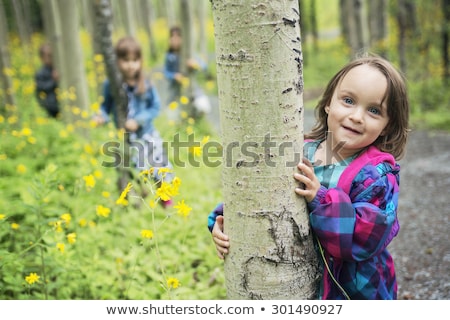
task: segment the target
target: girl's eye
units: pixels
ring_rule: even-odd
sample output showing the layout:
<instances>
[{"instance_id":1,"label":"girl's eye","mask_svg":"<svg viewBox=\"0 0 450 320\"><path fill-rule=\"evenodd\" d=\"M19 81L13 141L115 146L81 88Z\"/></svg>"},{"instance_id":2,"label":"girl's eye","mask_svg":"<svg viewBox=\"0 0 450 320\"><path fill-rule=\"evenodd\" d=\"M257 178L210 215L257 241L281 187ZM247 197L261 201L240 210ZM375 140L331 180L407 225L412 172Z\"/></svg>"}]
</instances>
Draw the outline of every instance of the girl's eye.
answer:
<instances>
[{"instance_id":1,"label":"girl's eye","mask_svg":"<svg viewBox=\"0 0 450 320\"><path fill-rule=\"evenodd\" d=\"M371 113L372 113L376 115L380 115L381 113L380 109L375 107L370 107L368 111Z\"/></svg>"},{"instance_id":2,"label":"girl's eye","mask_svg":"<svg viewBox=\"0 0 450 320\"><path fill-rule=\"evenodd\" d=\"M344 103L349 104L353 104L353 100L351 98L347 97L343 98Z\"/></svg>"}]
</instances>

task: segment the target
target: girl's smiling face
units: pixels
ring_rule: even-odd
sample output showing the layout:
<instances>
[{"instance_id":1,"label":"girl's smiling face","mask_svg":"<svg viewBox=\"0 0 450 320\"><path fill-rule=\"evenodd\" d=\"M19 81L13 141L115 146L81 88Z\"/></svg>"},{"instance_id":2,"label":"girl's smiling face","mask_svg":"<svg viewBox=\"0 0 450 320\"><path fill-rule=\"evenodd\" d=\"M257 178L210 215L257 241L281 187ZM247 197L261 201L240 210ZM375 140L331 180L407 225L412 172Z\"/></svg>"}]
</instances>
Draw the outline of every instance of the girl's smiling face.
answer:
<instances>
[{"instance_id":1,"label":"girl's smiling face","mask_svg":"<svg viewBox=\"0 0 450 320\"><path fill-rule=\"evenodd\" d=\"M343 78L336 88L329 105L324 108L328 115L327 122L329 132L326 143L329 150L337 151L340 157L344 159L352 155L373 143L384 131L389 121L385 99L387 87L387 80L384 74L377 69L368 65L363 64L351 69ZM343 147L338 147L339 143Z\"/></svg>"}]
</instances>

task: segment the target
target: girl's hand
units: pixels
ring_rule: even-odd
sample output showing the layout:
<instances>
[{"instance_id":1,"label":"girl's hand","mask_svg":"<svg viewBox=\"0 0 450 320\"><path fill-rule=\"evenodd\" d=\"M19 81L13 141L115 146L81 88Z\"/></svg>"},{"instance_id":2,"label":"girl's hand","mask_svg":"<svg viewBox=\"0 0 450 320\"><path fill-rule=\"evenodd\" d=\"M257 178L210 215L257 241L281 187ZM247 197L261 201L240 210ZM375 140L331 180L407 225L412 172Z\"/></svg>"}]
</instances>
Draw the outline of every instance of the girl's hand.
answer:
<instances>
[{"instance_id":1,"label":"girl's hand","mask_svg":"<svg viewBox=\"0 0 450 320\"><path fill-rule=\"evenodd\" d=\"M230 246L229 239L227 235L223 233L223 227L224 217L222 216L217 216L216 219L212 232L213 241L214 241L216 247L217 253L220 259L224 259L226 254L228 253L229 247Z\"/></svg>"},{"instance_id":2,"label":"girl's hand","mask_svg":"<svg viewBox=\"0 0 450 320\"><path fill-rule=\"evenodd\" d=\"M138 130L139 126L139 125L136 120L132 119L127 119L125 123L125 129L131 132L134 132Z\"/></svg>"},{"instance_id":3,"label":"girl's hand","mask_svg":"<svg viewBox=\"0 0 450 320\"><path fill-rule=\"evenodd\" d=\"M179 83L182 83L184 78L183 74L181 73L177 73L174 75L174 79Z\"/></svg>"},{"instance_id":4,"label":"girl's hand","mask_svg":"<svg viewBox=\"0 0 450 320\"><path fill-rule=\"evenodd\" d=\"M105 120L101 115L97 115L93 117L93 121L95 122L96 126L99 126L105 124Z\"/></svg>"},{"instance_id":5,"label":"girl's hand","mask_svg":"<svg viewBox=\"0 0 450 320\"><path fill-rule=\"evenodd\" d=\"M318 179L314 173L314 170L312 165L307 159L303 159L303 162L300 162L297 166L300 172L301 173L294 173L294 178L302 184L303 188L299 187L295 188L295 192L299 195L304 197L308 203L312 201L315 197L320 187L320 183Z\"/></svg>"}]
</instances>

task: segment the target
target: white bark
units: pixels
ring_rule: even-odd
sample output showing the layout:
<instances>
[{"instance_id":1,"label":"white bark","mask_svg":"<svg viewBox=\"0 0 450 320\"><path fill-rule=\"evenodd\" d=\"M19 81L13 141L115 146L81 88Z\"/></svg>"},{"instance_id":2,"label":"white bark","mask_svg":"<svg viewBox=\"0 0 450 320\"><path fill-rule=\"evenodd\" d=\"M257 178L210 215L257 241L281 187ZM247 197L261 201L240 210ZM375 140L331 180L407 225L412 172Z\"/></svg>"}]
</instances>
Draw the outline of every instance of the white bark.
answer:
<instances>
[{"instance_id":1,"label":"white bark","mask_svg":"<svg viewBox=\"0 0 450 320\"><path fill-rule=\"evenodd\" d=\"M225 231L230 237L231 249L225 260L225 274L228 299L311 299L316 297L318 274L318 261L313 246L305 201L295 194L294 189L296 185L293 175L296 169L295 164L301 159L303 142L303 65L301 49L298 0L257 1L221 0L212 2L212 6L215 28L217 72L221 123L224 153L223 176L223 193L225 217Z\"/></svg>"}]
</instances>

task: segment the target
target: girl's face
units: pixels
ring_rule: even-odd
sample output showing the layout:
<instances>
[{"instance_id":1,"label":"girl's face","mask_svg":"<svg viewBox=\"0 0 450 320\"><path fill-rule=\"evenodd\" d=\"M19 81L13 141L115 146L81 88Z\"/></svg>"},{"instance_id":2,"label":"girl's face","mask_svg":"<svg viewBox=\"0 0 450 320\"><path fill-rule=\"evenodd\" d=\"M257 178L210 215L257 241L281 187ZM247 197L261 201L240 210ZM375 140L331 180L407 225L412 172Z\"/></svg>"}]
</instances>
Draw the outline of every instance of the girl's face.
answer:
<instances>
[{"instance_id":1,"label":"girl's face","mask_svg":"<svg viewBox=\"0 0 450 320\"><path fill-rule=\"evenodd\" d=\"M373 143L384 132L389 120L386 102L383 101L387 88L387 81L384 75L376 68L366 65L360 65L350 70L343 78L334 91L330 104L324 108L328 115L327 122L330 133L327 137L327 144L332 150L336 151L344 158L352 155ZM337 145L344 143L342 147Z\"/></svg>"},{"instance_id":2,"label":"girl's face","mask_svg":"<svg viewBox=\"0 0 450 320\"><path fill-rule=\"evenodd\" d=\"M132 82L137 79L137 77L141 69L142 63L141 64L141 59L136 56L135 54L131 53L129 54L124 58L120 58L116 61L118 62L118 67L123 77L124 81L129 83Z\"/></svg>"},{"instance_id":3,"label":"girl's face","mask_svg":"<svg viewBox=\"0 0 450 320\"><path fill-rule=\"evenodd\" d=\"M169 46L174 50L178 50L181 48L182 38L181 40L181 35L176 32L175 32L170 36L169 41Z\"/></svg>"}]
</instances>

